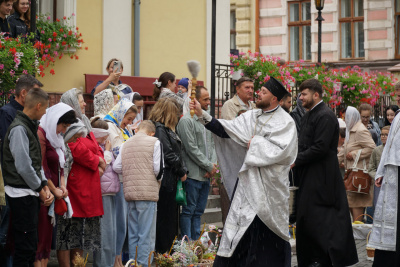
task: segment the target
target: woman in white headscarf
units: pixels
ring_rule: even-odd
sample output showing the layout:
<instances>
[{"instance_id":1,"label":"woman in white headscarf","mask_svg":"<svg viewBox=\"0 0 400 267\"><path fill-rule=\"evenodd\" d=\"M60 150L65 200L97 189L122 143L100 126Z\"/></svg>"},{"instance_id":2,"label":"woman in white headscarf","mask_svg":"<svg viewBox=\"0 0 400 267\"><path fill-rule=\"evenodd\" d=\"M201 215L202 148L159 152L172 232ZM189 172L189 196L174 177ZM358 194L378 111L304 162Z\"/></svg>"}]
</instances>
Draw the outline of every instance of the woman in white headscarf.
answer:
<instances>
[{"instance_id":1,"label":"woman in white headscarf","mask_svg":"<svg viewBox=\"0 0 400 267\"><path fill-rule=\"evenodd\" d=\"M66 149L63 138L60 134L64 134L69 126L77 121L74 110L69 106L63 103L59 103L47 109L46 114L41 118L38 130L38 135L41 147L42 161L43 170L48 181L48 185L55 198L59 199L63 198L68 200L68 190L67 192L64 176L65 153ZM51 218L48 214L50 207L41 206L39 216L38 236L39 240L36 253L35 266L47 266L51 249L53 227L51 223Z\"/></svg>"},{"instance_id":2,"label":"woman in white headscarf","mask_svg":"<svg viewBox=\"0 0 400 267\"><path fill-rule=\"evenodd\" d=\"M125 95L123 98L125 98L129 100L134 104L138 111L138 113L136 117L133 121L133 124L137 123L136 127L144 118L144 102L143 98L139 93L135 92Z\"/></svg>"},{"instance_id":3,"label":"woman in white headscarf","mask_svg":"<svg viewBox=\"0 0 400 267\"><path fill-rule=\"evenodd\" d=\"M346 111L345 115L346 131L346 137L343 149L338 153L339 164L344 163L345 170L351 169L360 150L362 150L356 167L359 169L363 169L364 164L363 163L365 160L365 165L369 166L370 155L375 147L375 144L369 131L363 124L361 120L360 114L356 108L349 106ZM369 194L362 194L350 192L347 192L348 201L353 220L362 220L359 218L364 212L365 207L372 207L373 195L373 187L372 185Z\"/></svg>"},{"instance_id":4,"label":"woman in white headscarf","mask_svg":"<svg viewBox=\"0 0 400 267\"><path fill-rule=\"evenodd\" d=\"M397 115L393 121L391 126L385 147L383 151L380 163L375 176L375 185L381 188L375 209L374 218L374 223L368 246L376 249L373 267L400 266L400 230L399 232L400 219L398 210L399 204L399 187L400 147L400 116Z\"/></svg>"}]
</instances>

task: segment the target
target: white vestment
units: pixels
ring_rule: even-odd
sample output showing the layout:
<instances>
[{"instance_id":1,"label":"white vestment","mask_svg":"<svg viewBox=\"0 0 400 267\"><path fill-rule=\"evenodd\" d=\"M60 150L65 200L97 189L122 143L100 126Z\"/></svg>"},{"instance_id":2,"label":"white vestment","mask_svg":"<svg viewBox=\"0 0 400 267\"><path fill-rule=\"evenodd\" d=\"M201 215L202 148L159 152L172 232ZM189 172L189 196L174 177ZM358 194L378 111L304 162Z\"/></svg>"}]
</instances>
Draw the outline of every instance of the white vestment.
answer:
<instances>
[{"instance_id":1,"label":"white vestment","mask_svg":"<svg viewBox=\"0 0 400 267\"><path fill-rule=\"evenodd\" d=\"M288 175L291 164L295 161L298 146L296 126L290 115L279 106L275 111L267 112L257 109L248 111L233 120L219 120L229 137L236 142L237 150L235 157L230 154L223 154L224 148L216 149L220 165L222 158L241 167L238 174L228 177L224 174L225 179L231 179L235 180L239 177L238 183L224 228L223 234L217 255L225 257L231 257L237 245L252 222L257 215L266 226L279 237L285 240L289 240L288 230L289 216L289 184ZM203 111L203 121L211 121L210 116ZM223 138L216 141L216 146L224 146ZM241 158L245 160L239 163L234 161ZM245 149L251 139L249 150ZM230 141L229 150L234 151Z\"/></svg>"},{"instance_id":2,"label":"white vestment","mask_svg":"<svg viewBox=\"0 0 400 267\"><path fill-rule=\"evenodd\" d=\"M368 246L376 249L390 251L396 251L397 216L398 210L398 186L400 159L400 117L398 114L392 122L387 140L376 174L375 179L383 177L382 184L375 209L373 227L369 241Z\"/></svg>"}]
</instances>

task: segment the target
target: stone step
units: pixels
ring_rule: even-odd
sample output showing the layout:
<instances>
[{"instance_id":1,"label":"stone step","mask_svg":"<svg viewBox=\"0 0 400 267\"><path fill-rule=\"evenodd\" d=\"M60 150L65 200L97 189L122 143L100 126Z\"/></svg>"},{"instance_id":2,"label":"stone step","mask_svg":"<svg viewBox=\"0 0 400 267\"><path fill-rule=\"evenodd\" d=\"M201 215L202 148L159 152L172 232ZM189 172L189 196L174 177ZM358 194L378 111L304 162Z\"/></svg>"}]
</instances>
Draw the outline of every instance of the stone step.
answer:
<instances>
[{"instance_id":1,"label":"stone step","mask_svg":"<svg viewBox=\"0 0 400 267\"><path fill-rule=\"evenodd\" d=\"M205 224L204 223L208 224L212 224L223 221L222 220L222 217L221 208L217 207L218 208L206 208L204 213L201 217L201 224Z\"/></svg>"},{"instance_id":2,"label":"stone step","mask_svg":"<svg viewBox=\"0 0 400 267\"><path fill-rule=\"evenodd\" d=\"M206 208L217 208L221 207L221 202L220 195L210 195L209 194L207 203Z\"/></svg>"}]
</instances>

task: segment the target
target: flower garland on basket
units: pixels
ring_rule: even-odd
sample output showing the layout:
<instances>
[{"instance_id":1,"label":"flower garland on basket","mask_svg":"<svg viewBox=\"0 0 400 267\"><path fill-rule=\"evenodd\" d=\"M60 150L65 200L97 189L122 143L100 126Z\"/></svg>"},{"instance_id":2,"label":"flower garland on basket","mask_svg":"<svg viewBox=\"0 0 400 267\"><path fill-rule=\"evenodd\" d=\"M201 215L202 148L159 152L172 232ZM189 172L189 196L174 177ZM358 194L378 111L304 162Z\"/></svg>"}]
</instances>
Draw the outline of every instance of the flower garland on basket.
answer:
<instances>
[{"instance_id":1,"label":"flower garland on basket","mask_svg":"<svg viewBox=\"0 0 400 267\"><path fill-rule=\"evenodd\" d=\"M198 240L191 240L186 236L181 240L174 240L173 245L168 253L161 254L157 253L154 258L157 267L193 266L194 267L210 267L213 265L216 254L218 248L218 244L221 236L220 232L222 232L212 225L209 226L209 231L204 231L205 224L203 230ZM217 233L215 245L211 242L208 236L208 232L213 232ZM175 251L171 254L172 249ZM151 252L149 258L151 258Z\"/></svg>"}]
</instances>

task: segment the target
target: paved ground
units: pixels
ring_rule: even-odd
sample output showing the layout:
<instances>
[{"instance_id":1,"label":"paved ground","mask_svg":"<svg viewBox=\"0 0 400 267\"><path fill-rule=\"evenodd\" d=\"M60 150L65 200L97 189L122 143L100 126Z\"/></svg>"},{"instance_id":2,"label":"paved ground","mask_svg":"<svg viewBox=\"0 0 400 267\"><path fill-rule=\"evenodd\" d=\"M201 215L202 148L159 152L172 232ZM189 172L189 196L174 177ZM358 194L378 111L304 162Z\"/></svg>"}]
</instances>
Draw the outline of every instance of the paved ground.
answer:
<instances>
[{"instance_id":1,"label":"paved ground","mask_svg":"<svg viewBox=\"0 0 400 267\"><path fill-rule=\"evenodd\" d=\"M356 245L358 254L359 262L356 264L351 267L371 267L373 262L368 260L367 260L366 241L367 240L356 240ZM292 267L297 266L297 260L296 255L293 255L292 258Z\"/></svg>"},{"instance_id":2,"label":"paved ground","mask_svg":"<svg viewBox=\"0 0 400 267\"><path fill-rule=\"evenodd\" d=\"M360 262L356 264L351 267L371 267L373 262L367 260L366 244L366 240L356 240L356 244L358 253L359 261ZM54 267L58 266L54 251L52 251L52 253L51 258L49 262L48 267ZM292 255L292 267L297 266L297 260L296 255ZM92 255L90 255L87 267L92 267Z\"/></svg>"}]
</instances>

